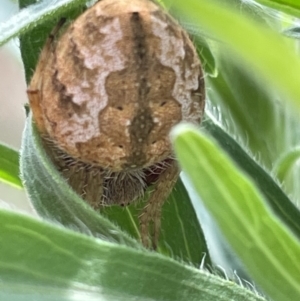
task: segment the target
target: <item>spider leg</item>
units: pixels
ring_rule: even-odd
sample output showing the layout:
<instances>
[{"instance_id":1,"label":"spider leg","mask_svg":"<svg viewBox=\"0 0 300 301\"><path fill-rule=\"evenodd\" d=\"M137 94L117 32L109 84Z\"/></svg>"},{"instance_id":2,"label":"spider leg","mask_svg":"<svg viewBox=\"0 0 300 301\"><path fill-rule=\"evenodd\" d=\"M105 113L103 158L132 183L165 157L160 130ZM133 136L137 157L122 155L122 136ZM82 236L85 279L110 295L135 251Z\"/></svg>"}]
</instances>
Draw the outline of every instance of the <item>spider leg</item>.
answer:
<instances>
[{"instance_id":1,"label":"spider leg","mask_svg":"<svg viewBox=\"0 0 300 301\"><path fill-rule=\"evenodd\" d=\"M160 175L148 200L139 217L141 237L142 244L147 248L151 247L155 250L157 247L159 237L161 221L161 209L166 199L170 193L174 186L179 175L179 169L176 161L174 160ZM150 223L153 223L153 232L150 236ZM150 247L150 241L152 245Z\"/></svg>"}]
</instances>

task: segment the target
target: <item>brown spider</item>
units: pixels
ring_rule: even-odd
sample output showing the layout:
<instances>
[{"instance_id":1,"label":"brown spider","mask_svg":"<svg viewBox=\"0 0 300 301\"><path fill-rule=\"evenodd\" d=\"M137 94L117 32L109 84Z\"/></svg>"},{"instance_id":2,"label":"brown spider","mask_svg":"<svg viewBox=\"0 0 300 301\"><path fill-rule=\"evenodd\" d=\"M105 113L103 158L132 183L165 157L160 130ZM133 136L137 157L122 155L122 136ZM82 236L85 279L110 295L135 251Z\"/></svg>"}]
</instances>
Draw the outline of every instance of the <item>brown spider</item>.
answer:
<instances>
[{"instance_id":1,"label":"brown spider","mask_svg":"<svg viewBox=\"0 0 300 301\"><path fill-rule=\"evenodd\" d=\"M189 36L168 14L150 0L102 0L87 10L72 23L60 36L56 38L60 25L55 29L48 39L41 53L39 62L28 89L28 93L34 121L45 143L46 149L59 170L73 189L85 199L95 209L114 204L125 206L139 199L150 185L153 185L153 191L139 217L142 243L147 247L156 247L160 230L160 215L162 205L174 186L179 174L179 169L173 155L168 135L172 127L182 121L187 121L199 124L204 110L204 83L200 62ZM149 226L152 221L154 231L150 240Z\"/></svg>"}]
</instances>

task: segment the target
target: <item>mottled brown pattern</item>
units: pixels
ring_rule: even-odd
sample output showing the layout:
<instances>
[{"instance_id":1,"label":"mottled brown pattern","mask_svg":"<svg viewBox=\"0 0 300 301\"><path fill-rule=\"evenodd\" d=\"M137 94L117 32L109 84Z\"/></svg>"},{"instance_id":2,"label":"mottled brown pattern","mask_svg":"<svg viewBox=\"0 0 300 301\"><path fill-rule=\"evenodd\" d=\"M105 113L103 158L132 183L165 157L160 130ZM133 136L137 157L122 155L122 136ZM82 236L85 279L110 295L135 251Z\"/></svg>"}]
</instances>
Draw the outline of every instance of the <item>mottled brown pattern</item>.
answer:
<instances>
[{"instance_id":1,"label":"mottled brown pattern","mask_svg":"<svg viewBox=\"0 0 300 301\"><path fill-rule=\"evenodd\" d=\"M95 209L114 204L124 206L129 204L140 198L149 186L153 185L152 192L147 204L140 216L142 244L156 248L159 233L161 208L177 179L179 171L176 161L173 157L169 136L170 129L182 120L199 123L203 114L204 106L204 82L200 63L194 47L186 32L181 28L173 18L150 0L102 0L87 10L56 38L59 26L51 34L41 54L40 59L28 90L28 94L34 120L43 138L46 150L57 167L73 189L79 194ZM150 240L149 223L153 223L154 234Z\"/></svg>"}]
</instances>

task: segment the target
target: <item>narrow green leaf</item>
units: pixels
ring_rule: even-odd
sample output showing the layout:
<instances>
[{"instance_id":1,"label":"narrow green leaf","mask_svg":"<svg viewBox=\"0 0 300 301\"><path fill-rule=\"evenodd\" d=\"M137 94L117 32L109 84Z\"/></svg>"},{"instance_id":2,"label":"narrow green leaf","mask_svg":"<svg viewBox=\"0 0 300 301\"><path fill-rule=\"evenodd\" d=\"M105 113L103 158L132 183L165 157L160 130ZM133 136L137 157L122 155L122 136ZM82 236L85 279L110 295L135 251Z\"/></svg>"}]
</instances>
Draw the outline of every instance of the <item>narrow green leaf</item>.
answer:
<instances>
[{"instance_id":1,"label":"narrow green leaf","mask_svg":"<svg viewBox=\"0 0 300 301\"><path fill-rule=\"evenodd\" d=\"M300 70L300 60L299 58L282 36L259 23L242 15L236 10L228 6L224 6L216 1L197 0L188 0L184 1L175 1L174 5L179 13L185 17L190 22L194 22L195 26L199 26L220 41L224 43L223 51L227 51L235 59L247 63L247 68L256 73L277 89L283 96L288 98L300 109L300 102L299 76L297 72L290 72L291 67L295 70Z\"/></svg>"},{"instance_id":2,"label":"narrow green leaf","mask_svg":"<svg viewBox=\"0 0 300 301\"><path fill-rule=\"evenodd\" d=\"M39 137L31 123L31 118L27 118L25 130L23 135L20 166L22 180L32 202L37 212L44 218L85 234L129 245L138 248L142 248L139 243L121 231L118 227L114 225L95 211L82 200L67 184L54 167L43 149Z\"/></svg>"},{"instance_id":3,"label":"narrow green leaf","mask_svg":"<svg viewBox=\"0 0 300 301\"><path fill-rule=\"evenodd\" d=\"M271 169L274 162L281 153L285 152L298 140L299 134L297 125L299 119L295 111L292 112L289 107L274 100L274 89L268 91L261 83L257 74L251 73L236 60L231 58L220 50L216 59L219 70L217 78L206 78L207 90L208 96L216 108L222 112L217 112L216 115L221 114L221 121L226 129L234 136L238 138L239 143L243 144L251 153L255 155L259 154L259 162L267 168Z\"/></svg>"},{"instance_id":4,"label":"narrow green leaf","mask_svg":"<svg viewBox=\"0 0 300 301\"><path fill-rule=\"evenodd\" d=\"M61 17L64 13L68 11L72 8L77 7L86 3L86 0L56 0L50 1L46 0L42 0L21 10L21 11L6 21L0 24L0 46L4 44L9 40L17 36L25 33L29 31L33 28L38 25L46 22L55 18Z\"/></svg>"},{"instance_id":5,"label":"narrow green leaf","mask_svg":"<svg viewBox=\"0 0 300 301\"><path fill-rule=\"evenodd\" d=\"M149 252L138 250L92 238L69 230L35 220L26 216L0 210L0 228L3 230L0 237L0 300L6 300L25 301L29 300L50 301L99 300L126 301L130 300L183 301L209 301L213 300L224 301L261 301L265 300L254 293L231 282L219 278L205 271L186 266L154 252Z\"/></svg>"},{"instance_id":6,"label":"narrow green leaf","mask_svg":"<svg viewBox=\"0 0 300 301\"><path fill-rule=\"evenodd\" d=\"M211 263L209 251L207 247L205 238L200 225L193 206L186 190L181 180L179 179L172 192L163 207L162 214L162 228L160 240L161 252L181 261L183 260L197 266L201 264L206 268L211 268L212 264Z\"/></svg>"},{"instance_id":7,"label":"narrow green leaf","mask_svg":"<svg viewBox=\"0 0 300 301\"><path fill-rule=\"evenodd\" d=\"M0 181L2 181L13 186L18 188L22 188L22 184L20 179L19 176L19 152L7 146L0 143Z\"/></svg>"},{"instance_id":8,"label":"narrow green leaf","mask_svg":"<svg viewBox=\"0 0 300 301\"><path fill-rule=\"evenodd\" d=\"M206 206L216 221L225 237L241 260L256 283L275 301L285 301L298 300L300 296L300 267L297 263L300 255L300 243L296 239L274 215L266 204L264 198L255 187L249 177L239 171L235 164L220 150L218 145L205 135L197 131L194 127L187 125L179 125L174 130L172 134L175 150L180 162Z\"/></svg>"},{"instance_id":9,"label":"narrow green leaf","mask_svg":"<svg viewBox=\"0 0 300 301\"><path fill-rule=\"evenodd\" d=\"M264 195L268 204L276 214L293 232L300 240L300 212L269 174L257 163L253 160L237 142L221 128L210 119L207 117L202 124L206 131L216 139L220 145L243 171L247 173L252 178L256 185Z\"/></svg>"}]
</instances>

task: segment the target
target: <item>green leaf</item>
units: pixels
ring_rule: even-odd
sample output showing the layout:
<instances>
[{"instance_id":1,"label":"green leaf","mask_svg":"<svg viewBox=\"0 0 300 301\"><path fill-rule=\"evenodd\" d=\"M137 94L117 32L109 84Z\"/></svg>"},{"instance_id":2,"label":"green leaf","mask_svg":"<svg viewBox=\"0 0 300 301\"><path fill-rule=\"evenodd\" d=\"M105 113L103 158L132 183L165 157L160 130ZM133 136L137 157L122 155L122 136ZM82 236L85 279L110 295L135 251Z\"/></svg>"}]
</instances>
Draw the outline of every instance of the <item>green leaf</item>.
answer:
<instances>
[{"instance_id":1,"label":"green leaf","mask_svg":"<svg viewBox=\"0 0 300 301\"><path fill-rule=\"evenodd\" d=\"M225 129L255 158L257 162L267 170L272 170L276 161L290 151L299 145L300 132L299 113L288 105L278 100L278 95L275 87L268 89L263 85L257 73L250 72L237 61L227 55L222 49L220 44L216 57L217 65L219 69L217 78L206 78L207 91L209 100L211 100L215 107L207 107L207 111L211 114L215 115ZM285 180L284 191L296 201L299 194L299 178L290 176ZM293 42L291 39L291 47L294 47Z\"/></svg>"},{"instance_id":2,"label":"green leaf","mask_svg":"<svg viewBox=\"0 0 300 301\"><path fill-rule=\"evenodd\" d=\"M283 301L298 300L300 296L300 267L297 263L300 255L300 243L274 215L266 204L264 198L254 185L252 180L238 169L225 153L220 150L219 146L205 135L197 131L194 127L187 125L179 125L172 131L172 136L176 153L180 162L206 206L216 221L220 229L233 249L242 261L253 280L275 301Z\"/></svg>"},{"instance_id":3,"label":"green leaf","mask_svg":"<svg viewBox=\"0 0 300 301\"><path fill-rule=\"evenodd\" d=\"M194 22L195 26L199 26L201 30L206 31L224 44L222 51L228 51L228 54L235 60L243 62L248 69L257 74L266 82L277 88L280 93L300 109L300 100L299 77L298 72L290 72L291 67L295 70L300 70L300 59L283 37L260 23L242 15L238 11L228 6L222 5L216 1L196 0L187 0L185 1L176 1L174 5L181 15L185 17L190 22Z\"/></svg>"},{"instance_id":4,"label":"green leaf","mask_svg":"<svg viewBox=\"0 0 300 301\"><path fill-rule=\"evenodd\" d=\"M162 231L160 239L161 252L170 256L193 264L197 266L202 265L206 268L212 268L209 251L207 247L205 238L200 225L193 206L186 190L181 180L179 179L171 194L164 205L162 213Z\"/></svg>"},{"instance_id":5,"label":"green leaf","mask_svg":"<svg viewBox=\"0 0 300 301\"><path fill-rule=\"evenodd\" d=\"M31 30L37 25L44 23L55 18L60 17L71 9L80 5L83 5L87 2L84 0L58 0L50 1L44 0L37 3L35 1L23 1L21 0L19 4L22 10L7 21L0 24L0 46L4 44L9 40L19 35L21 35ZM24 8L22 8L26 5L21 3L36 3Z\"/></svg>"},{"instance_id":6,"label":"green leaf","mask_svg":"<svg viewBox=\"0 0 300 301\"><path fill-rule=\"evenodd\" d=\"M225 127L233 136L238 137L238 141L259 158L260 163L267 168L271 169L274 162L282 152L287 151L294 142L298 140L299 135L297 127L298 120L298 116L289 111L287 107L280 103L274 101L274 92L266 91L265 87L260 82L257 74L250 73L237 61L227 57L225 53L219 53L217 59L217 64L220 69L216 78L207 78L206 83L208 87L208 92L209 98L213 103L221 112L222 116L221 121Z\"/></svg>"},{"instance_id":7,"label":"green leaf","mask_svg":"<svg viewBox=\"0 0 300 301\"><path fill-rule=\"evenodd\" d=\"M22 184L20 179L19 176L19 152L7 146L0 143L0 181L2 181L13 186L18 188L22 188Z\"/></svg>"},{"instance_id":8,"label":"green leaf","mask_svg":"<svg viewBox=\"0 0 300 301\"><path fill-rule=\"evenodd\" d=\"M28 301L32 300L47 301L106 300L121 301L136 300L209 301L213 300L224 301L263 301L264 299L256 294L229 281L221 279L204 271L180 263L156 253L137 250L90 237L21 215L5 211L0 211L0 228L3 230L0 237L0 300Z\"/></svg>"},{"instance_id":9,"label":"green leaf","mask_svg":"<svg viewBox=\"0 0 300 301\"><path fill-rule=\"evenodd\" d=\"M264 195L268 204L274 212L293 232L300 240L300 212L297 207L293 204L287 196L268 173L246 153L244 149L229 135L220 127L207 117L202 124L206 131L216 139L220 145L242 170L248 174L252 178L256 185ZM299 150L298 152L298 159L299 157ZM282 168L284 166L283 162Z\"/></svg>"}]
</instances>

